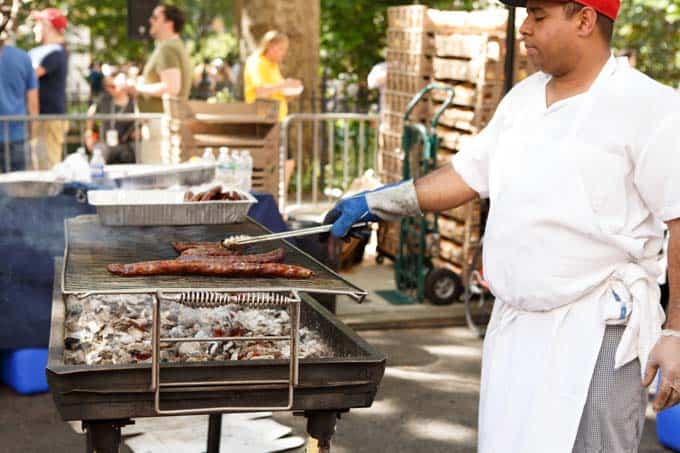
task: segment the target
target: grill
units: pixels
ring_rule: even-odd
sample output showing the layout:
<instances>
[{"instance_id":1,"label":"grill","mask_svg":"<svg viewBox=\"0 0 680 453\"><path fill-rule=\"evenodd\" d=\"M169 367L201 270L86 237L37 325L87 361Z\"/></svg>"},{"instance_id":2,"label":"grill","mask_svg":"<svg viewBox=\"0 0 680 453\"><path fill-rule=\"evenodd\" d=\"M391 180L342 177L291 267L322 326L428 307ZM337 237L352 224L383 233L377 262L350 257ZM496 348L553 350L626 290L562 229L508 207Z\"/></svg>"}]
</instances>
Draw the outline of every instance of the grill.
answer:
<instances>
[{"instance_id":1,"label":"grill","mask_svg":"<svg viewBox=\"0 0 680 453\"><path fill-rule=\"evenodd\" d=\"M356 407L370 407L385 369L385 357L372 348L319 304L309 293L346 295L360 302L367 294L325 266L284 240L253 247L253 253L279 246L285 249L287 263L302 265L315 271L316 276L306 280L267 278L244 279L196 276L160 276L125 278L112 275L105 269L108 263L175 258L172 241L218 241L232 234L260 235L269 231L251 220L240 224L221 225L132 227L107 227L100 224L96 216L82 216L66 221L66 250L63 262L56 266L47 376L56 406L64 420L82 420L88 435L87 451L117 451L120 440L120 427L139 417L209 413L208 453L219 450L219 413L260 410L287 410L308 417L308 434L318 439L322 451L330 451L330 442L338 415ZM255 306L278 306L289 310L292 335L267 338L291 343L290 359L279 359L168 363L160 363L158 352L162 342L198 341L192 338L168 339L160 337L160 305L171 301L194 307L209 308L231 303ZM154 294L152 343L153 363L118 365L68 365L64 363L65 295L120 294ZM334 352L334 357L299 359L297 353L298 330L301 325L318 331ZM201 338L205 341L239 340L239 338Z\"/></svg>"},{"instance_id":2,"label":"grill","mask_svg":"<svg viewBox=\"0 0 680 453\"><path fill-rule=\"evenodd\" d=\"M309 279L255 278L241 279L229 277L185 276L118 277L108 273L106 264L177 258L177 254L171 246L171 241L188 241L197 240L218 242L231 235L242 234L254 236L270 233L267 229L250 219L245 223L220 225L167 226L139 227L124 226L108 227L100 224L96 215L88 215L65 220L66 247L62 287L64 294L116 294L125 293L190 292L198 290L206 292L301 292L319 294L347 295L360 302L366 297L366 292L347 281L312 257L283 240L257 244L250 248L248 252L259 253L278 247L284 248L286 255L286 263L304 266L314 271L316 275Z\"/></svg>"}]
</instances>

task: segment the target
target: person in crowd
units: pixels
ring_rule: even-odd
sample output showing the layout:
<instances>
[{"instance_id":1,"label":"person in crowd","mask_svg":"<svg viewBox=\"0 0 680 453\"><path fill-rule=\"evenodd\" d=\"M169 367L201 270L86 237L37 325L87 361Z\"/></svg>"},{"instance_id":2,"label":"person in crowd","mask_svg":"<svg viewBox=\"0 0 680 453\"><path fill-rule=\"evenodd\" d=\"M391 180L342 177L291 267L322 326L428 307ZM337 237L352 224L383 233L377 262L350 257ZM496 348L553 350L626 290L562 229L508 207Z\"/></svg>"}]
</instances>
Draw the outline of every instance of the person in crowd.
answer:
<instances>
[{"instance_id":1,"label":"person in crowd","mask_svg":"<svg viewBox=\"0 0 680 453\"><path fill-rule=\"evenodd\" d=\"M66 113L66 85L68 69L68 55L65 43L65 31L68 25L68 19L57 8L48 8L40 11L34 11L31 15L35 22L33 29L35 39L40 45L30 50L29 54L34 69L38 78L39 90L39 104L40 114L58 114L62 115ZM39 169L50 169L60 162L63 156L63 144L68 125L65 120L53 120L39 121L36 125L36 129L33 166Z\"/></svg>"},{"instance_id":2,"label":"person in crowd","mask_svg":"<svg viewBox=\"0 0 680 453\"><path fill-rule=\"evenodd\" d=\"M35 115L39 114L38 89L38 83L29 55L24 51L13 46L6 44L0 36L0 115ZM7 124L0 123L0 149L3 157L0 161L0 171L19 171L28 169L28 150L26 142L31 125L21 122L11 122Z\"/></svg>"},{"instance_id":3,"label":"person in crowd","mask_svg":"<svg viewBox=\"0 0 680 453\"><path fill-rule=\"evenodd\" d=\"M205 100L211 97L215 92L215 78L214 69L211 64L209 59L205 58L203 62L194 68L192 91L192 98Z\"/></svg>"},{"instance_id":4,"label":"person in crowd","mask_svg":"<svg viewBox=\"0 0 680 453\"><path fill-rule=\"evenodd\" d=\"M215 83L215 92L220 92L226 89L233 95L233 80L231 72L230 66L224 62L221 58L217 58L212 60L211 64L214 69L215 73L214 79Z\"/></svg>"},{"instance_id":5,"label":"person in crowd","mask_svg":"<svg viewBox=\"0 0 680 453\"><path fill-rule=\"evenodd\" d=\"M625 49L618 53L619 58L620 57L626 57L631 67L636 67L637 63L637 51L634 49Z\"/></svg>"},{"instance_id":6,"label":"person in crowd","mask_svg":"<svg viewBox=\"0 0 680 453\"><path fill-rule=\"evenodd\" d=\"M252 103L258 98L267 98L279 101L279 121L283 121L288 114L288 100L292 99L299 95L303 86L301 80L290 78L284 79L280 70L280 65L288 52L289 44L288 38L285 34L271 29L263 36L255 53L248 58L245 65L243 78L244 82L244 98L246 103ZM291 177L295 166L295 160L289 157L285 163L285 185L288 186ZM296 94L295 90L301 90Z\"/></svg>"},{"instance_id":7,"label":"person in crowd","mask_svg":"<svg viewBox=\"0 0 680 453\"><path fill-rule=\"evenodd\" d=\"M187 100L191 90L193 69L186 49L180 37L185 21L185 14L174 5L159 4L154 10L149 20L150 25L149 32L156 43L154 50L144 67L140 76L133 79L134 83L129 85L129 92L136 100L139 111L143 113L164 113L163 97L168 96L171 102ZM160 120L153 120L143 125L141 134L142 142L139 157L141 163L168 163L173 162L168 141L162 138L163 133Z\"/></svg>"},{"instance_id":8,"label":"person in crowd","mask_svg":"<svg viewBox=\"0 0 680 453\"><path fill-rule=\"evenodd\" d=\"M672 88L663 86L631 67L627 59L612 56L611 43L614 22L621 6L619 0L501 0L508 5L525 6L528 14L520 29L529 60L540 71L521 81L502 99L490 123L452 158L451 163L415 181L410 180L344 199L327 215L334 235L343 238L357 221L389 220L446 210L483 196L491 200L484 240L484 276L496 298L484 340L479 410L478 452L483 453L509 452L540 453L637 452L645 419L649 387L660 370L660 381L652 407L658 411L680 403L680 163L680 98ZM664 237L664 223L669 227L669 300L667 318L659 304L660 292L657 280L662 271L658 256Z\"/></svg>"},{"instance_id":9,"label":"person in crowd","mask_svg":"<svg viewBox=\"0 0 680 453\"><path fill-rule=\"evenodd\" d=\"M243 66L237 53L229 53L226 58L226 63L225 68L229 68L228 72L232 88L232 96L238 101L244 101L244 89Z\"/></svg>"},{"instance_id":10,"label":"person in crowd","mask_svg":"<svg viewBox=\"0 0 680 453\"><path fill-rule=\"evenodd\" d=\"M135 147L136 129L133 121L124 121L113 119L107 119L100 122L97 134L94 130L94 121L87 120L85 133L86 141L86 147L91 151L98 142L104 150L103 156L107 164L118 164L135 163ZM125 73L118 70L105 77L103 83L104 91L95 104L92 105L88 111L88 115L93 115L97 113L108 114L131 114L135 112L135 106L134 101L127 91L127 78Z\"/></svg>"},{"instance_id":11,"label":"person in crowd","mask_svg":"<svg viewBox=\"0 0 680 453\"><path fill-rule=\"evenodd\" d=\"M385 107L385 94L387 83L387 62L380 62L373 66L367 77L367 85L369 89L377 89L379 92L379 110L383 111Z\"/></svg>"},{"instance_id":12,"label":"person in crowd","mask_svg":"<svg viewBox=\"0 0 680 453\"><path fill-rule=\"evenodd\" d=\"M261 40L258 48L254 54L250 56L246 62L244 73L244 94L246 103L252 103L257 98L267 98L279 101L279 118L282 122L288 114L287 100L297 96L293 93L303 87L300 80L290 78L284 79L279 68L288 51L289 41L286 35L280 32L273 30L267 32Z\"/></svg>"},{"instance_id":13,"label":"person in crowd","mask_svg":"<svg viewBox=\"0 0 680 453\"><path fill-rule=\"evenodd\" d=\"M103 83L104 75L102 71L101 64L95 61L90 64L89 69L89 73L87 77L88 82L90 86L90 95L92 99L97 99L102 92L103 88Z\"/></svg>"},{"instance_id":14,"label":"person in crowd","mask_svg":"<svg viewBox=\"0 0 680 453\"><path fill-rule=\"evenodd\" d=\"M181 99L187 99L191 90L192 68L187 51L180 37L181 32L186 20L183 12L175 6L161 4L154 9L149 21L150 25L149 32L156 44L153 52L143 69L141 78L131 90L131 94L137 96L138 107L141 112L163 112L162 96L166 94Z\"/></svg>"}]
</instances>

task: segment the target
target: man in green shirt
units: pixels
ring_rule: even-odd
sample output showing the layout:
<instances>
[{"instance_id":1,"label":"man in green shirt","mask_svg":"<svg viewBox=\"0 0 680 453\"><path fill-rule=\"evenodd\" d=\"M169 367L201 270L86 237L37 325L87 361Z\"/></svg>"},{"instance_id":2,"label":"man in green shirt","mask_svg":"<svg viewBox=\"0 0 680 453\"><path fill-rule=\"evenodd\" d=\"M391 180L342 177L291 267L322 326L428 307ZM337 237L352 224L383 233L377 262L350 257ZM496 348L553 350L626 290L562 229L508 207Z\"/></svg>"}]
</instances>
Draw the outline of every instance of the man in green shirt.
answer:
<instances>
[{"instance_id":1,"label":"man in green shirt","mask_svg":"<svg viewBox=\"0 0 680 453\"><path fill-rule=\"evenodd\" d=\"M137 93L139 110L143 112L163 112L162 97L165 94L187 100L191 88L192 68L187 52L179 36L185 21L184 13L175 6L161 4L155 8L149 20L150 26L149 32L156 42L156 46L143 71L142 78L131 91Z\"/></svg>"}]
</instances>

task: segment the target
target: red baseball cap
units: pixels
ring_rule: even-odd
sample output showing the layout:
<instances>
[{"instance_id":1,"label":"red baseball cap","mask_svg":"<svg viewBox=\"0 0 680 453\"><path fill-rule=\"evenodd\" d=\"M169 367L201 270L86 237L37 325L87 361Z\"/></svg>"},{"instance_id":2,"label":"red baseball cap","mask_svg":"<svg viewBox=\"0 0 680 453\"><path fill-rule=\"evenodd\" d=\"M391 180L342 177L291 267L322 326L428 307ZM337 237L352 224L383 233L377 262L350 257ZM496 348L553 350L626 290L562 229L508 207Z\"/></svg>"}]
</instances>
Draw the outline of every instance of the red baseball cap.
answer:
<instances>
[{"instance_id":1,"label":"red baseball cap","mask_svg":"<svg viewBox=\"0 0 680 453\"><path fill-rule=\"evenodd\" d=\"M31 17L35 20L44 20L48 22L58 31L62 32L67 28L68 24L68 20L58 9L54 8L47 8L41 11L35 11L31 13Z\"/></svg>"},{"instance_id":2,"label":"red baseball cap","mask_svg":"<svg viewBox=\"0 0 680 453\"><path fill-rule=\"evenodd\" d=\"M620 7L620 0L575 0L577 3L591 7L598 12L613 20L615 20L618 14ZM526 7L527 0L499 0L503 3L507 5L519 7ZM553 0L566 3L571 0Z\"/></svg>"}]
</instances>

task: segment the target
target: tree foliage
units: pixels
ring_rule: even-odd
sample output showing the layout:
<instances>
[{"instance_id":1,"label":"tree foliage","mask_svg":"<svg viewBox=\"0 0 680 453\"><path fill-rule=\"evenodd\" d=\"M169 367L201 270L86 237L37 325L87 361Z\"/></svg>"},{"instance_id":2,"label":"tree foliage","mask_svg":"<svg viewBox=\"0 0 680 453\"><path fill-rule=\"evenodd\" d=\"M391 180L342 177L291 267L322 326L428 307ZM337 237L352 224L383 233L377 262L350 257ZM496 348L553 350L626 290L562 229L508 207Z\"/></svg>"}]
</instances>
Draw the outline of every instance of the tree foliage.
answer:
<instances>
[{"instance_id":1,"label":"tree foliage","mask_svg":"<svg viewBox=\"0 0 680 453\"><path fill-rule=\"evenodd\" d=\"M321 61L329 76L335 77L343 73L351 74L363 81L373 65L384 59L387 24L387 7L408 4L409 0L321 0ZM637 52L638 68L657 80L675 86L680 83L680 0L624 0L615 31L614 46L618 49L631 49ZM149 42L135 41L127 38L127 0L33 0L25 4L14 24L21 25L25 21L30 8L58 7L67 13L72 25L89 27L92 41L88 48L72 50L89 52L93 59L111 63L145 60L151 47ZM234 20L232 16L232 0L170 0L187 12L188 18L183 35L186 39L193 59L197 63L205 58L223 58L236 49L237 43L231 30ZM484 7L487 0L427 0L419 2L438 9L470 9ZM18 36L19 45L28 49L34 45L29 32Z\"/></svg>"},{"instance_id":2,"label":"tree foliage","mask_svg":"<svg viewBox=\"0 0 680 453\"><path fill-rule=\"evenodd\" d=\"M387 25L387 7L408 4L406 0L321 0L321 31L322 63L332 78L344 73L355 75L357 79L364 80L371 67L385 58L384 54ZM680 0L624 0L616 27L614 45L618 50L631 49L637 52L638 68L650 76L664 83L676 86L680 83ZM438 9L470 9L484 7L485 1L461 0L455 2L431 0L418 2Z\"/></svg>"},{"instance_id":3,"label":"tree foliage","mask_svg":"<svg viewBox=\"0 0 680 453\"><path fill-rule=\"evenodd\" d=\"M619 49L630 49L637 52L637 67L651 77L661 82L677 87L680 83L680 0L629 0L622 3L622 7L615 31L614 46Z\"/></svg>"},{"instance_id":4,"label":"tree foliage","mask_svg":"<svg viewBox=\"0 0 680 453\"><path fill-rule=\"evenodd\" d=\"M397 6L411 3L404 0L321 0L321 61L329 76L334 78L343 73L354 74L361 80L365 80L372 66L385 59L384 50L386 45L387 25L387 8L391 6ZM473 5L473 0L463 0L455 3L450 0L429 0L418 2L434 8L445 9L451 8L452 4L457 3L459 8L470 9Z\"/></svg>"},{"instance_id":5,"label":"tree foliage","mask_svg":"<svg viewBox=\"0 0 680 453\"><path fill-rule=\"evenodd\" d=\"M15 23L19 25L25 22L30 10L48 7L56 7L68 14L69 21L75 30L79 25L90 29L91 42L87 48L74 48L75 51L84 51L90 53L93 59L114 64L132 61L143 62L152 46L150 42L132 40L127 37L127 0L33 0L22 8ZM224 58L236 49L236 40L233 34L229 33L233 22L231 4L231 0L177 0L166 2L177 5L187 13L187 20L182 35L187 41L190 53L196 63L206 58ZM23 47L33 47L32 37L24 28L24 33L18 36L19 44Z\"/></svg>"}]
</instances>

